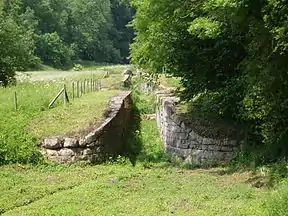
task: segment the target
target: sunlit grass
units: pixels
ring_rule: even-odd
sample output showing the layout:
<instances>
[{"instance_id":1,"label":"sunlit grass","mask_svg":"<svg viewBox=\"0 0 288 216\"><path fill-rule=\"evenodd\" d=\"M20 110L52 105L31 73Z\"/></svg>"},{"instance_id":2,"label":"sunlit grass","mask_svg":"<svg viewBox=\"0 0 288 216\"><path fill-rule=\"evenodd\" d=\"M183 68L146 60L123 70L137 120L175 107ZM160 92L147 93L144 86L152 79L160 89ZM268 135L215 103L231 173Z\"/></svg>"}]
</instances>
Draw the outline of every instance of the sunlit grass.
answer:
<instances>
[{"instance_id":1,"label":"sunlit grass","mask_svg":"<svg viewBox=\"0 0 288 216\"><path fill-rule=\"evenodd\" d=\"M212 215L266 215L265 203L270 193L269 189L252 187L248 180L254 175L248 172L238 173L225 173L226 170L217 168L208 170L187 170L168 160L158 157L164 154L163 144L160 139L155 120L142 120L139 135L143 142L142 151L134 167L124 158L119 158L117 162L94 166L66 165L42 165L35 167L13 165L0 167L0 189L3 194L0 198L0 208L5 215L110 215Z\"/></svg>"},{"instance_id":2,"label":"sunlit grass","mask_svg":"<svg viewBox=\"0 0 288 216\"><path fill-rule=\"evenodd\" d=\"M47 110L43 112L38 116L32 119L29 124L29 127L34 135L39 138L54 135L61 135L69 133L76 133L86 128L91 125L96 124L100 120L102 115L108 104L109 98L110 97L117 94L119 92L115 90L116 91L112 91L96 92L90 93L76 100L72 100L71 103L64 107L62 106L57 107L51 110Z\"/></svg>"},{"instance_id":3,"label":"sunlit grass","mask_svg":"<svg viewBox=\"0 0 288 216\"><path fill-rule=\"evenodd\" d=\"M75 132L80 129L96 122L101 118L101 115L107 104L110 96L117 93L117 91L109 91L91 92L91 88L86 88L86 94L78 98L72 99L72 82L81 81L89 79L97 80L103 76L104 72L97 76L93 76L94 72L88 75L79 73L79 77L68 76L63 78L58 76L60 72L43 72L43 77L47 75L52 76L52 79L43 79L46 81L39 81L33 80L33 75L27 78L29 81L18 82L17 86L11 86L7 88L0 88L0 164L20 162L18 163L37 162L39 159L39 151L37 147L40 138L51 135ZM63 96L56 102L53 109L48 109L49 103L63 87L65 83L70 99L70 104L66 106L63 105ZM119 82L121 74L118 68L118 72L111 73L111 78L114 81L107 81L110 79L108 76L106 83L107 88L111 87L114 82ZM14 106L14 92L17 92L17 112ZM41 77L42 72L35 75ZM74 95L76 98L76 89ZM56 73L56 78L53 77Z\"/></svg>"}]
</instances>

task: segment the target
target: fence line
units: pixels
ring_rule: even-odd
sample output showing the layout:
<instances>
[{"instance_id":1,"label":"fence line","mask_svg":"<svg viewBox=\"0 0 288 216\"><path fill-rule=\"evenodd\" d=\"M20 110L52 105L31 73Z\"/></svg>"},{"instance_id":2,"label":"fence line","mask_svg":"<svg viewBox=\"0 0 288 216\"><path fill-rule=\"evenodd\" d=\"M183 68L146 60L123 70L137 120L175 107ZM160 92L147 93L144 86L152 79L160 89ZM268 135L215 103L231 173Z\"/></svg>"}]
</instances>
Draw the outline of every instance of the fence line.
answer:
<instances>
[{"instance_id":1,"label":"fence line","mask_svg":"<svg viewBox=\"0 0 288 216\"><path fill-rule=\"evenodd\" d=\"M101 80L97 79L93 79L87 80L86 79L83 81L78 81L80 80L74 81L72 81L71 85L67 85L70 86L71 86L71 96L74 101L76 99L74 98L79 98L85 94L86 93L98 91L102 90L101 89ZM69 96L70 95L68 95L70 91L67 91L66 83L65 85L64 83L63 87L56 95L51 101L48 106L48 108L51 108L63 93L63 101L64 105L68 105L66 104L70 103ZM19 110L18 109L18 104L17 91L13 92L13 102L15 111Z\"/></svg>"}]
</instances>

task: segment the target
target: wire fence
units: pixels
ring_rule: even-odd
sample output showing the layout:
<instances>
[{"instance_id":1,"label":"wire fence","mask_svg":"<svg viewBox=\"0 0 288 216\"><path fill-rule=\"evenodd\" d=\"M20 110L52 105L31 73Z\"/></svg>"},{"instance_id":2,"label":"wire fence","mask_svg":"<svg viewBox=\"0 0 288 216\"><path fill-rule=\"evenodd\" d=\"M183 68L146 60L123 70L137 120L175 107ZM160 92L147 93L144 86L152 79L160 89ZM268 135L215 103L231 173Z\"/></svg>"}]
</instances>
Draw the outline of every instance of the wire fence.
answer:
<instances>
[{"instance_id":1,"label":"wire fence","mask_svg":"<svg viewBox=\"0 0 288 216\"><path fill-rule=\"evenodd\" d=\"M73 81L68 84L63 84L63 86L56 95L51 101L48 106L48 108L52 108L56 101L60 99L60 96L63 96L63 104L66 105L70 102L71 98L73 101L74 99L79 98L86 94L91 92L100 91L101 89L101 79L84 79L86 80L77 81ZM17 91L13 91L13 102L15 111L17 111L19 107L19 105Z\"/></svg>"}]
</instances>

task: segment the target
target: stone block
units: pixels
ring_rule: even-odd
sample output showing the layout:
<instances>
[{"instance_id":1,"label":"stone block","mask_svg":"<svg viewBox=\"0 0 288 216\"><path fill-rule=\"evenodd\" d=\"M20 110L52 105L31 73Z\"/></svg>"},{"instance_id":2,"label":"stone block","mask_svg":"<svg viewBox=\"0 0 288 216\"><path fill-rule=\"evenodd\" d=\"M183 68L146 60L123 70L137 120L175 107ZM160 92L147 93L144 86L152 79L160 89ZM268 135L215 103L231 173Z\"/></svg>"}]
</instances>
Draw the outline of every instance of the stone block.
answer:
<instances>
[{"instance_id":1,"label":"stone block","mask_svg":"<svg viewBox=\"0 0 288 216\"><path fill-rule=\"evenodd\" d=\"M58 155L61 156L66 157L70 157L75 155L75 152L71 149L65 148L63 148L59 150Z\"/></svg>"},{"instance_id":2,"label":"stone block","mask_svg":"<svg viewBox=\"0 0 288 216\"><path fill-rule=\"evenodd\" d=\"M60 149L62 146L62 142L63 142L62 138L46 138L44 141L42 146L47 149Z\"/></svg>"},{"instance_id":3,"label":"stone block","mask_svg":"<svg viewBox=\"0 0 288 216\"><path fill-rule=\"evenodd\" d=\"M65 139L63 147L66 148L77 148L79 145L79 141L77 139L73 138L65 138Z\"/></svg>"},{"instance_id":4,"label":"stone block","mask_svg":"<svg viewBox=\"0 0 288 216\"><path fill-rule=\"evenodd\" d=\"M187 128L185 122L181 122L181 127L182 129L186 129Z\"/></svg>"},{"instance_id":5,"label":"stone block","mask_svg":"<svg viewBox=\"0 0 288 216\"><path fill-rule=\"evenodd\" d=\"M218 142L214 140L209 138L203 138L202 143L204 145L212 145L217 143Z\"/></svg>"},{"instance_id":6,"label":"stone block","mask_svg":"<svg viewBox=\"0 0 288 216\"><path fill-rule=\"evenodd\" d=\"M201 150L209 150L209 145L203 145L201 144L200 146Z\"/></svg>"},{"instance_id":7,"label":"stone block","mask_svg":"<svg viewBox=\"0 0 288 216\"><path fill-rule=\"evenodd\" d=\"M58 151L57 150L53 150L47 149L46 148L45 153L47 156L48 157L58 156Z\"/></svg>"},{"instance_id":8,"label":"stone block","mask_svg":"<svg viewBox=\"0 0 288 216\"><path fill-rule=\"evenodd\" d=\"M179 139L180 140L188 140L188 136L190 135L183 132L178 132L180 133L175 133L175 138Z\"/></svg>"},{"instance_id":9,"label":"stone block","mask_svg":"<svg viewBox=\"0 0 288 216\"><path fill-rule=\"evenodd\" d=\"M233 150L233 146L232 146L226 145L228 146L220 146L220 151L225 152L232 152Z\"/></svg>"},{"instance_id":10,"label":"stone block","mask_svg":"<svg viewBox=\"0 0 288 216\"><path fill-rule=\"evenodd\" d=\"M83 148L87 146L86 140L84 138L80 138L79 141L78 145L79 143L79 147L82 147Z\"/></svg>"},{"instance_id":11,"label":"stone block","mask_svg":"<svg viewBox=\"0 0 288 216\"><path fill-rule=\"evenodd\" d=\"M99 146L100 144L99 140L97 140L89 144L87 144L88 149L89 148Z\"/></svg>"},{"instance_id":12,"label":"stone block","mask_svg":"<svg viewBox=\"0 0 288 216\"><path fill-rule=\"evenodd\" d=\"M198 144L202 144L202 142L203 138L195 132L192 130L191 132L190 130L189 136L190 138L188 139L190 139L198 143Z\"/></svg>"},{"instance_id":13,"label":"stone block","mask_svg":"<svg viewBox=\"0 0 288 216\"><path fill-rule=\"evenodd\" d=\"M87 148L83 150L83 155L92 155L93 154L93 150L91 148Z\"/></svg>"},{"instance_id":14,"label":"stone block","mask_svg":"<svg viewBox=\"0 0 288 216\"><path fill-rule=\"evenodd\" d=\"M90 132L86 137L85 135L85 140L86 144L89 144L95 142L97 139L103 132L102 128L101 128L99 129L98 129L95 131Z\"/></svg>"},{"instance_id":15,"label":"stone block","mask_svg":"<svg viewBox=\"0 0 288 216\"><path fill-rule=\"evenodd\" d=\"M212 151L219 151L220 150L220 146L218 145L202 145L208 147L207 150Z\"/></svg>"},{"instance_id":16,"label":"stone block","mask_svg":"<svg viewBox=\"0 0 288 216\"><path fill-rule=\"evenodd\" d=\"M177 146L179 148L184 149L188 149L189 147L189 142L186 141L188 140L178 140L177 143L176 147Z\"/></svg>"}]
</instances>

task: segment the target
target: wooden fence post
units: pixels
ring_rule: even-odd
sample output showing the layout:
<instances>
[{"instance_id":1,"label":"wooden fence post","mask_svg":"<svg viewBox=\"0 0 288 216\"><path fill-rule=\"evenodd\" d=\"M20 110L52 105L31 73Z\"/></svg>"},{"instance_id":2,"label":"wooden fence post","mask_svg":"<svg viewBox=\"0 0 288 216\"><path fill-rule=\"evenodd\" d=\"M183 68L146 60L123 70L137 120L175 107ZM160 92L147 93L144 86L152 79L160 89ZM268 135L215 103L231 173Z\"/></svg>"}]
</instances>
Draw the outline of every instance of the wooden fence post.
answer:
<instances>
[{"instance_id":1,"label":"wooden fence post","mask_svg":"<svg viewBox=\"0 0 288 216\"><path fill-rule=\"evenodd\" d=\"M101 88L101 79L98 80L99 86L98 87L100 92Z\"/></svg>"},{"instance_id":2,"label":"wooden fence post","mask_svg":"<svg viewBox=\"0 0 288 216\"><path fill-rule=\"evenodd\" d=\"M65 107L67 103L66 98L67 100L66 95L66 87L65 83L63 87L64 89L63 95L64 101L64 105Z\"/></svg>"},{"instance_id":3,"label":"wooden fence post","mask_svg":"<svg viewBox=\"0 0 288 216\"><path fill-rule=\"evenodd\" d=\"M79 98L79 81L77 81L76 86L77 98Z\"/></svg>"},{"instance_id":4,"label":"wooden fence post","mask_svg":"<svg viewBox=\"0 0 288 216\"><path fill-rule=\"evenodd\" d=\"M73 101L75 97L75 85L73 81L72 83L72 97Z\"/></svg>"},{"instance_id":5,"label":"wooden fence post","mask_svg":"<svg viewBox=\"0 0 288 216\"><path fill-rule=\"evenodd\" d=\"M16 112L18 108L17 103L17 94L15 90L14 95L14 106Z\"/></svg>"},{"instance_id":6,"label":"wooden fence post","mask_svg":"<svg viewBox=\"0 0 288 216\"><path fill-rule=\"evenodd\" d=\"M85 93L86 87L85 89L86 85L86 80L84 80L83 85L83 94L85 94Z\"/></svg>"},{"instance_id":7,"label":"wooden fence post","mask_svg":"<svg viewBox=\"0 0 288 216\"><path fill-rule=\"evenodd\" d=\"M90 89L89 86L90 83L88 79L87 82L87 93L88 93Z\"/></svg>"},{"instance_id":8,"label":"wooden fence post","mask_svg":"<svg viewBox=\"0 0 288 216\"><path fill-rule=\"evenodd\" d=\"M65 90L63 87L60 91L50 103L48 107L49 108L53 105L63 92L65 96Z\"/></svg>"}]
</instances>

